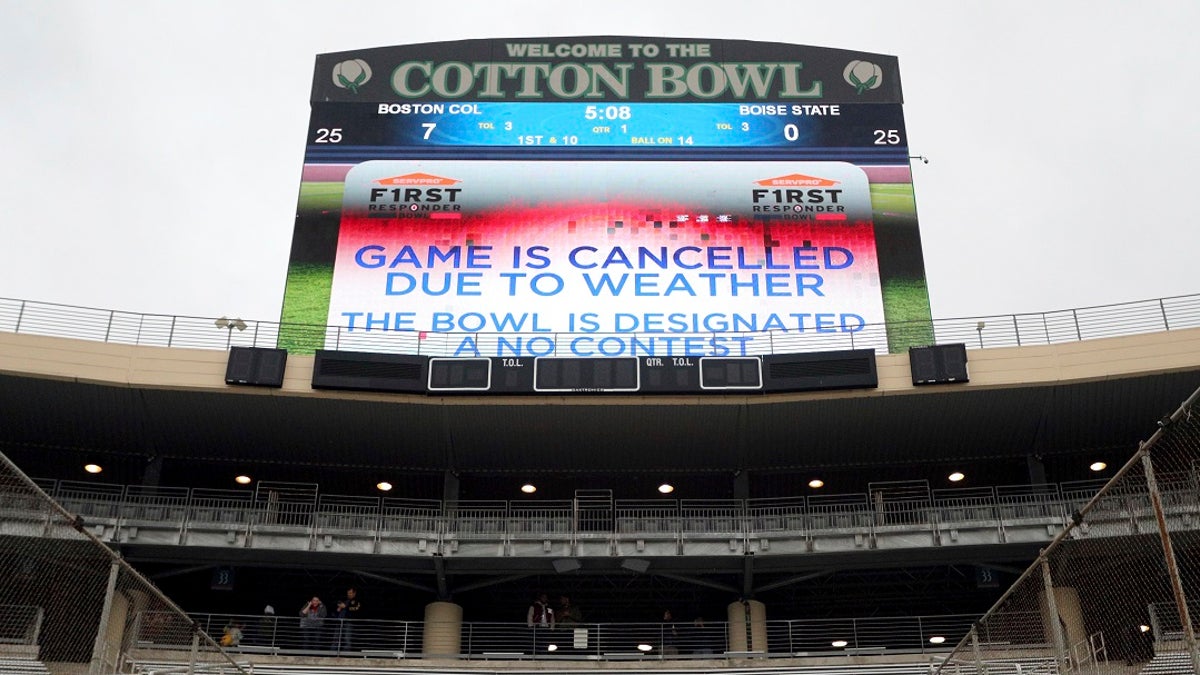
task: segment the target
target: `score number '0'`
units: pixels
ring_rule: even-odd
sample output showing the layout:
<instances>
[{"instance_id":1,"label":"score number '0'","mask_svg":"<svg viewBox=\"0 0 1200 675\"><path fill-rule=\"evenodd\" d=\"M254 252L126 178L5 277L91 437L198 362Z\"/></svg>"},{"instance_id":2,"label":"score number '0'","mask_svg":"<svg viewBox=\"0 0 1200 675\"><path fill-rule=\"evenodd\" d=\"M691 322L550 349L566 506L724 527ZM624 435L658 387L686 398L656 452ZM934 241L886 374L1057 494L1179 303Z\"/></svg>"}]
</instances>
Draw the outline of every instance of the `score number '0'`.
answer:
<instances>
[{"instance_id":1,"label":"score number '0'","mask_svg":"<svg viewBox=\"0 0 1200 675\"><path fill-rule=\"evenodd\" d=\"M872 131L874 139L872 144L876 145L899 145L901 142L899 131L895 129L876 129ZM795 124L786 124L783 128L784 137L787 141L792 142L798 141L801 134L799 126ZM745 131L746 126L743 122L743 128Z\"/></svg>"}]
</instances>

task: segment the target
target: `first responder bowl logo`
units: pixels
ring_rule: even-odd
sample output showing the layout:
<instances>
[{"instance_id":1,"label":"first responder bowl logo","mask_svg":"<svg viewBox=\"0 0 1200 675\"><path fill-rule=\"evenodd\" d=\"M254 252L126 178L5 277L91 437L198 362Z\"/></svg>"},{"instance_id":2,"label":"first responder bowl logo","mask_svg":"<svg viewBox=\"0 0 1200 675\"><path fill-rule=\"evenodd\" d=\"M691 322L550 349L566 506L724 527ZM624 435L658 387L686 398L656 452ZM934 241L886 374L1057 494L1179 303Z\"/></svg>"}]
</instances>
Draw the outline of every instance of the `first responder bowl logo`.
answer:
<instances>
[{"instance_id":1,"label":"first responder bowl logo","mask_svg":"<svg viewBox=\"0 0 1200 675\"><path fill-rule=\"evenodd\" d=\"M453 187L463 182L458 179L421 172L416 172L376 179L371 184L367 209L370 218L411 217L416 214L433 218L460 218L462 206L459 198L463 190L459 187Z\"/></svg>"},{"instance_id":2,"label":"first responder bowl logo","mask_svg":"<svg viewBox=\"0 0 1200 675\"><path fill-rule=\"evenodd\" d=\"M371 79L372 73L369 65L363 59L354 59L341 62L335 65L333 71L333 82L337 87L349 90L353 93L357 94L360 87L365 84Z\"/></svg>"}]
</instances>

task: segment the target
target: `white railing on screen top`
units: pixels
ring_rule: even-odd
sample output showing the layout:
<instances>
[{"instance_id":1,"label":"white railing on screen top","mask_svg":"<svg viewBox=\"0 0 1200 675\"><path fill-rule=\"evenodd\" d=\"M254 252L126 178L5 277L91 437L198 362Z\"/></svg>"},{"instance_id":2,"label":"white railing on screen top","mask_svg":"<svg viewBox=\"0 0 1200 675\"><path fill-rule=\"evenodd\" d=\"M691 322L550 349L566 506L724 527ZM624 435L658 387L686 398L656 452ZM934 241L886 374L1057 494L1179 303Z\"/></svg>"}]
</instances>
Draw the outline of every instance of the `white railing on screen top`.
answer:
<instances>
[{"instance_id":1,"label":"white railing on screen top","mask_svg":"<svg viewBox=\"0 0 1200 675\"><path fill-rule=\"evenodd\" d=\"M873 349L881 353L919 345L963 343L969 348L1043 345L1200 327L1200 294L1025 314L979 316L904 323L868 324L853 332L780 330L759 332L662 333L444 333L353 328L237 319L150 314L14 299L0 298L0 332L101 341L119 344L225 350L232 346L284 347L295 353L310 353L316 349L412 354L445 357L522 355L547 356L634 356L656 353L695 354L728 349L720 355L765 355L848 349Z\"/></svg>"}]
</instances>

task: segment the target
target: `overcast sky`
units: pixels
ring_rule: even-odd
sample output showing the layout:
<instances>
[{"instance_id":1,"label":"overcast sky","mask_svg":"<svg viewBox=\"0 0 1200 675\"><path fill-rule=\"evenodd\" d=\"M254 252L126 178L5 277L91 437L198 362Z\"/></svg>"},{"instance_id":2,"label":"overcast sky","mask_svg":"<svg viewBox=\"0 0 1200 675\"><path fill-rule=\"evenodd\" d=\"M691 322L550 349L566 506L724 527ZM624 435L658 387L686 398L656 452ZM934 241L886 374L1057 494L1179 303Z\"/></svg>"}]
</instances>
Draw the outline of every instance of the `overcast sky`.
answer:
<instances>
[{"instance_id":1,"label":"overcast sky","mask_svg":"<svg viewBox=\"0 0 1200 675\"><path fill-rule=\"evenodd\" d=\"M910 150L931 159L913 170L933 316L943 318L1051 310L1199 293L1200 224L1194 213L1200 126L1197 120L1200 2L1181 0L1027 2L889 1L592 2L307 2L96 2L0 0L0 68L4 91L0 112L0 296L151 313L275 320L279 317L305 143L314 55L377 46L471 38L594 35L742 39L774 41L893 54L900 59Z\"/></svg>"}]
</instances>

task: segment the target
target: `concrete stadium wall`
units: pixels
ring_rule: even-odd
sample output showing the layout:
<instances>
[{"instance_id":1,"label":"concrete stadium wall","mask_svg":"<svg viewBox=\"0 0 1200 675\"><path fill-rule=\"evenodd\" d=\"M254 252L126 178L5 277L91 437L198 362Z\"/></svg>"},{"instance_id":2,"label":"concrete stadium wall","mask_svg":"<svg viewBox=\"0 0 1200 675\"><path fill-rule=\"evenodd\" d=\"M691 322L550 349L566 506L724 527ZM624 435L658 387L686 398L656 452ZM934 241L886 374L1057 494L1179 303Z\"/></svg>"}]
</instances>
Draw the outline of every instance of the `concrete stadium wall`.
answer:
<instances>
[{"instance_id":1,"label":"concrete stadium wall","mask_svg":"<svg viewBox=\"0 0 1200 675\"><path fill-rule=\"evenodd\" d=\"M468 400L477 405L488 397L453 397L325 391L311 389L313 356L289 356L282 390L225 385L226 351L125 345L22 334L0 333L0 372L18 376L52 378L116 386L217 391L226 389L245 395L274 395L393 401L398 397L441 405ZM980 389L1119 378L1200 368L1200 329L1181 330L1029 347L968 349L970 383L947 386ZM907 353L878 356L879 387L875 389L746 397L749 402L893 395L946 391L945 387L922 388L912 386ZM518 400L542 406L598 397L494 397L508 404ZM704 397L654 396L656 402L668 403L674 398L689 404L705 401ZM712 400L728 402L732 395L727 394Z\"/></svg>"}]
</instances>

